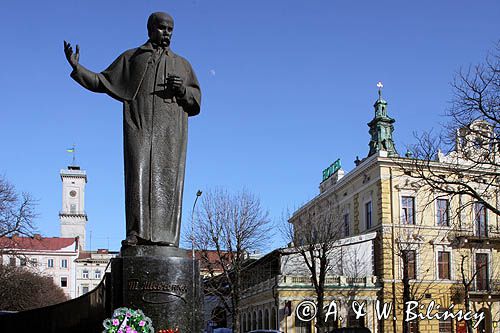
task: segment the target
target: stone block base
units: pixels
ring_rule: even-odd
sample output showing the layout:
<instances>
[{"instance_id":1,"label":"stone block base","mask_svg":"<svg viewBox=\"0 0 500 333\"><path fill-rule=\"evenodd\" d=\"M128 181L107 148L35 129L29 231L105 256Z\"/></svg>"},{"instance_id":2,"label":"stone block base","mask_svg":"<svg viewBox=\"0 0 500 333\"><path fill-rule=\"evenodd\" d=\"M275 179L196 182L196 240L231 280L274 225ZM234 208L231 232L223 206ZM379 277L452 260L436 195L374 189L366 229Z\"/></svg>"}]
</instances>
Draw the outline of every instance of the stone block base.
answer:
<instances>
[{"instance_id":1,"label":"stone block base","mask_svg":"<svg viewBox=\"0 0 500 333\"><path fill-rule=\"evenodd\" d=\"M135 309L141 309L148 317L152 319L155 330L179 327L179 332L199 332L202 324L199 320L201 316L201 309L202 299L198 264L186 256L186 251L173 248L150 246L138 246L122 249L121 256L113 259L111 264L112 278L112 304L114 309L123 306Z\"/></svg>"}]
</instances>

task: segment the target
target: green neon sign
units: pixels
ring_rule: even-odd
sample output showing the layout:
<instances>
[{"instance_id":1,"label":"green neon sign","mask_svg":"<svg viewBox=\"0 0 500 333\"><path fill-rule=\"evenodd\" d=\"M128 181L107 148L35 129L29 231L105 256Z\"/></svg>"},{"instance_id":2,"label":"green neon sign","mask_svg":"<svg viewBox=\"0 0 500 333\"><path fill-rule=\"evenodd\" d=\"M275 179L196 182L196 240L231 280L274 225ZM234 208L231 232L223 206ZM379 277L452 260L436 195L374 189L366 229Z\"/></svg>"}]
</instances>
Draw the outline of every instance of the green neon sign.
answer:
<instances>
[{"instance_id":1,"label":"green neon sign","mask_svg":"<svg viewBox=\"0 0 500 333\"><path fill-rule=\"evenodd\" d=\"M323 181L325 181L327 179L340 169L341 167L340 159L337 159L337 160L330 165L330 166L323 170Z\"/></svg>"}]
</instances>

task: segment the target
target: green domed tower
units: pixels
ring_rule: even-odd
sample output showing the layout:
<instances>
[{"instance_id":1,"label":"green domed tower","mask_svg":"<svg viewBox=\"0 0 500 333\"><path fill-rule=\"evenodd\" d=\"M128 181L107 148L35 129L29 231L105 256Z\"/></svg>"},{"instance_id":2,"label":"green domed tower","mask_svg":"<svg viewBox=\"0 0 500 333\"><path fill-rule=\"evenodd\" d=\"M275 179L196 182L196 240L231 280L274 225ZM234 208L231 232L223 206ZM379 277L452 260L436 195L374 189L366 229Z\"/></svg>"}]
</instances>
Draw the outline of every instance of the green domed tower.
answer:
<instances>
[{"instance_id":1,"label":"green domed tower","mask_svg":"<svg viewBox=\"0 0 500 333\"><path fill-rule=\"evenodd\" d=\"M392 135L394 128L393 124L395 120L387 115L387 102L382 97L381 90L383 86L381 82L376 85L379 88L378 93L379 96L374 105L375 111L375 118L368 124L369 128L369 134L371 135L371 139L369 145L370 148L368 156L378 153L380 151L386 151L388 156L398 156L393 139Z\"/></svg>"}]
</instances>

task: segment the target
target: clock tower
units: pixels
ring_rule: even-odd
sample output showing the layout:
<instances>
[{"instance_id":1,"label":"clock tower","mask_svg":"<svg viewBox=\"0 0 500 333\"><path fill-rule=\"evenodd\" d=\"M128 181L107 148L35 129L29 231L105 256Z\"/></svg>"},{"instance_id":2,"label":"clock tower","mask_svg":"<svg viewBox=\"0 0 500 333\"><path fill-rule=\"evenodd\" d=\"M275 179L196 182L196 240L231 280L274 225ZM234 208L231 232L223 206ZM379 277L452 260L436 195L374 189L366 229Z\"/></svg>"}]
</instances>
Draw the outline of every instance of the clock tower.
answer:
<instances>
[{"instance_id":1,"label":"clock tower","mask_svg":"<svg viewBox=\"0 0 500 333\"><path fill-rule=\"evenodd\" d=\"M85 170L81 170L79 166L71 165L66 169L62 169L60 172L62 183L62 208L59 214L61 229L61 237L79 237L79 247L84 250L85 246L86 234L85 230L87 219L84 207L84 202L85 186L87 182L87 178Z\"/></svg>"}]
</instances>

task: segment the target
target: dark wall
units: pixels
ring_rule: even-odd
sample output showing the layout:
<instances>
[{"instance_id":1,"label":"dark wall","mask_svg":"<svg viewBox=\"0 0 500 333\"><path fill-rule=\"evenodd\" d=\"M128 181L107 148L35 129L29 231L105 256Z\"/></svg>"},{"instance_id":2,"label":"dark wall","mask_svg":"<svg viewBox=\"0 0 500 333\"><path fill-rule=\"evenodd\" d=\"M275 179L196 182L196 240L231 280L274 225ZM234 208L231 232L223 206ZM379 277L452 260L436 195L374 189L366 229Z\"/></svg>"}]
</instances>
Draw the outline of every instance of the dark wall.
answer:
<instances>
[{"instance_id":1,"label":"dark wall","mask_svg":"<svg viewBox=\"0 0 500 333\"><path fill-rule=\"evenodd\" d=\"M102 325L103 320L111 317L110 290L110 276L108 272L101 283L92 291L75 299L62 303L42 308L36 309L0 316L0 332L33 332L54 333L69 332L82 333L101 332L104 328Z\"/></svg>"}]
</instances>

